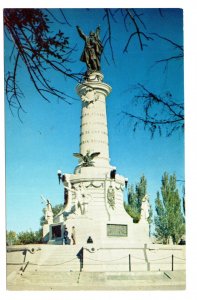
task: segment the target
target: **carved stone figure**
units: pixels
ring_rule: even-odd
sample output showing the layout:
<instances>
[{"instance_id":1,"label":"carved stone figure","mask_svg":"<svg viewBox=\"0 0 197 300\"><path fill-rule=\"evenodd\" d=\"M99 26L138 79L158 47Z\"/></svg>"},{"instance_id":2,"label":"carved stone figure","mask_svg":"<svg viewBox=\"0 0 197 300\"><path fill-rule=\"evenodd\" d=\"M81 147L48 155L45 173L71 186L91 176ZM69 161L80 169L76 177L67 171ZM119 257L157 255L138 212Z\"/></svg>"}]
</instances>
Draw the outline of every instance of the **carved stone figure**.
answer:
<instances>
[{"instance_id":1,"label":"carved stone figure","mask_svg":"<svg viewBox=\"0 0 197 300\"><path fill-rule=\"evenodd\" d=\"M91 195L87 194L86 189L81 183L79 186L74 186L74 188L70 189L69 187L68 190L75 194L75 206L74 211L76 215L82 214L80 215L85 215L87 212L88 205L91 199Z\"/></svg>"},{"instance_id":2,"label":"carved stone figure","mask_svg":"<svg viewBox=\"0 0 197 300\"><path fill-rule=\"evenodd\" d=\"M149 213L150 207L148 194L147 196L146 194L142 200L141 211L141 220L147 220L149 216Z\"/></svg>"},{"instance_id":3,"label":"carved stone figure","mask_svg":"<svg viewBox=\"0 0 197 300\"><path fill-rule=\"evenodd\" d=\"M64 202L65 208L69 207L71 196L69 190L71 187L70 178L70 174L65 174L64 177Z\"/></svg>"},{"instance_id":4,"label":"carved stone figure","mask_svg":"<svg viewBox=\"0 0 197 300\"><path fill-rule=\"evenodd\" d=\"M80 210L81 215L83 215L87 214L88 210L88 206L90 201L91 201L91 195L87 193L87 191L85 187L84 188L83 184L81 184L76 188L75 186L77 201L77 205Z\"/></svg>"},{"instance_id":5,"label":"carved stone figure","mask_svg":"<svg viewBox=\"0 0 197 300\"><path fill-rule=\"evenodd\" d=\"M101 56L103 49L99 36L100 32L100 28L99 26L97 27L95 32L91 31L89 35L90 36L86 36L80 28L79 26L76 26L78 32L80 36L85 42L84 50L83 51L80 59L81 61L86 63L88 71L100 71L101 67L100 66L100 62Z\"/></svg>"},{"instance_id":6,"label":"carved stone figure","mask_svg":"<svg viewBox=\"0 0 197 300\"><path fill-rule=\"evenodd\" d=\"M115 191L113 187L111 186L109 186L107 192L107 199L110 207L113 209L115 208Z\"/></svg>"},{"instance_id":7,"label":"carved stone figure","mask_svg":"<svg viewBox=\"0 0 197 300\"><path fill-rule=\"evenodd\" d=\"M44 210L45 212L45 220L47 223L48 224L54 223L53 222L53 215L52 206L49 200L44 198L44 197L42 194L41 197L46 204L46 206Z\"/></svg>"}]
</instances>

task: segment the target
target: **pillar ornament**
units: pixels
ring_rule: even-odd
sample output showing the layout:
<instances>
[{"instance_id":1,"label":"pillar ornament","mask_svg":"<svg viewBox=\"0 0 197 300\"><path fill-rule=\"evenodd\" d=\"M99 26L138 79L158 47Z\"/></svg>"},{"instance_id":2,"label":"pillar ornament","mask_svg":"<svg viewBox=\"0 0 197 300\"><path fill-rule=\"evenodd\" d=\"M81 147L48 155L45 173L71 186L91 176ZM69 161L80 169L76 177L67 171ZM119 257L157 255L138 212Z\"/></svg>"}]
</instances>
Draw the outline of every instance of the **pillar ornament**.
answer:
<instances>
[{"instance_id":1,"label":"pillar ornament","mask_svg":"<svg viewBox=\"0 0 197 300\"><path fill-rule=\"evenodd\" d=\"M88 87L86 90L85 89L81 95L81 97L82 101L86 103L87 104L94 103L94 102L99 100L99 94L92 88Z\"/></svg>"},{"instance_id":2,"label":"pillar ornament","mask_svg":"<svg viewBox=\"0 0 197 300\"><path fill-rule=\"evenodd\" d=\"M118 190L124 191L124 185L121 185L120 183L119 188L116 184L115 188Z\"/></svg>"},{"instance_id":3,"label":"pillar ornament","mask_svg":"<svg viewBox=\"0 0 197 300\"><path fill-rule=\"evenodd\" d=\"M87 188L91 187L98 188L103 188L103 181L102 183L98 185L94 184L94 183L92 180L89 185L85 186Z\"/></svg>"}]
</instances>

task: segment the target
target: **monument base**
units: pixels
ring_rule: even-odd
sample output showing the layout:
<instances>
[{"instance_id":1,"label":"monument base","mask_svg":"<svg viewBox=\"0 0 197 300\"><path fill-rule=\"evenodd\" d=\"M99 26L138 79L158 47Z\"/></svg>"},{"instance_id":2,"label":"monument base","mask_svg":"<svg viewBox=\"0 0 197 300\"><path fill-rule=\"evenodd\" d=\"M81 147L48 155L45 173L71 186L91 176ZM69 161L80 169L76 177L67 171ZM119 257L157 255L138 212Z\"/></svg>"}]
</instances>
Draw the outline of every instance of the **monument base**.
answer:
<instances>
[{"instance_id":1,"label":"monument base","mask_svg":"<svg viewBox=\"0 0 197 300\"><path fill-rule=\"evenodd\" d=\"M69 174L71 188L68 198L69 198L67 205L58 215L54 217L54 223L50 225L50 238L54 239L52 231L57 232L57 230L52 230L54 226L61 226L61 235L58 236L58 244L60 236L63 239L65 225L67 228L69 239L72 241L71 235L73 226L75 227L76 243L82 245L86 244L89 236L98 247L105 245L109 245L113 246L115 244L125 246L134 243L150 243L149 234L149 223L145 220L141 221L138 223L133 223L133 219L128 215L124 208L123 201L123 195L125 187L125 178L117 174L114 179L110 178L109 173L96 175L96 167L83 168L86 170L78 174ZM76 191L80 191L80 200Z\"/></svg>"}]
</instances>

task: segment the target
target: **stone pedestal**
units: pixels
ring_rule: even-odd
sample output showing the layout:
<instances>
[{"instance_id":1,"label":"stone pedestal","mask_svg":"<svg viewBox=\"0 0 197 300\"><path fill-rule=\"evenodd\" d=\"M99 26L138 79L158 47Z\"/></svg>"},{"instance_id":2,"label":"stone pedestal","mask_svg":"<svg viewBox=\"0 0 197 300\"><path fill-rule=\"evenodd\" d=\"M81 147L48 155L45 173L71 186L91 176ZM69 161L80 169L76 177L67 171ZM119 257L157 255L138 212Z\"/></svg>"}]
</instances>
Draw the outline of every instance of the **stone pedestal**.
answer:
<instances>
[{"instance_id":1,"label":"stone pedestal","mask_svg":"<svg viewBox=\"0 0 197 300\"><path fill-rule=\"evenodd\" d=\"M44 224L43 227L43 242L46 242L50 239L49 234L50 230L49 229L50 225L48 224Z\"/></svg>"}]
</instances>

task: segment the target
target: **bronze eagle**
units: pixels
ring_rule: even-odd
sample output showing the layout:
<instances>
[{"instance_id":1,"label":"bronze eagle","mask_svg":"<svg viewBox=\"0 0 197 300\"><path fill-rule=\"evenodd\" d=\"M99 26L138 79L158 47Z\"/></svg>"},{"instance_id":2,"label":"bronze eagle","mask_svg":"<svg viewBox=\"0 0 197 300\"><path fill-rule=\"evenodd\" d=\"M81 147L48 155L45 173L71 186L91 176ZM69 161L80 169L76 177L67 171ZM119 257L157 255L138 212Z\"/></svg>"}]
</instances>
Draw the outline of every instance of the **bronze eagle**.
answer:
<instances>
[{"instance_id":1,"label":"bronze eagle","mask_svg":"<svg viewBox=\"0 0 197 300\"><path fill-rule=\"evenodd\" d=\"M74 156L80 159L81 159L81 163L79 164L81 167L85 167L94 166L94 164L93 159L99 155L101 153L99 152L94 152L90 154L90 151L86 151L88 152L84 155L80 153L73 153Z\"/></svg>"}]
</instances>

